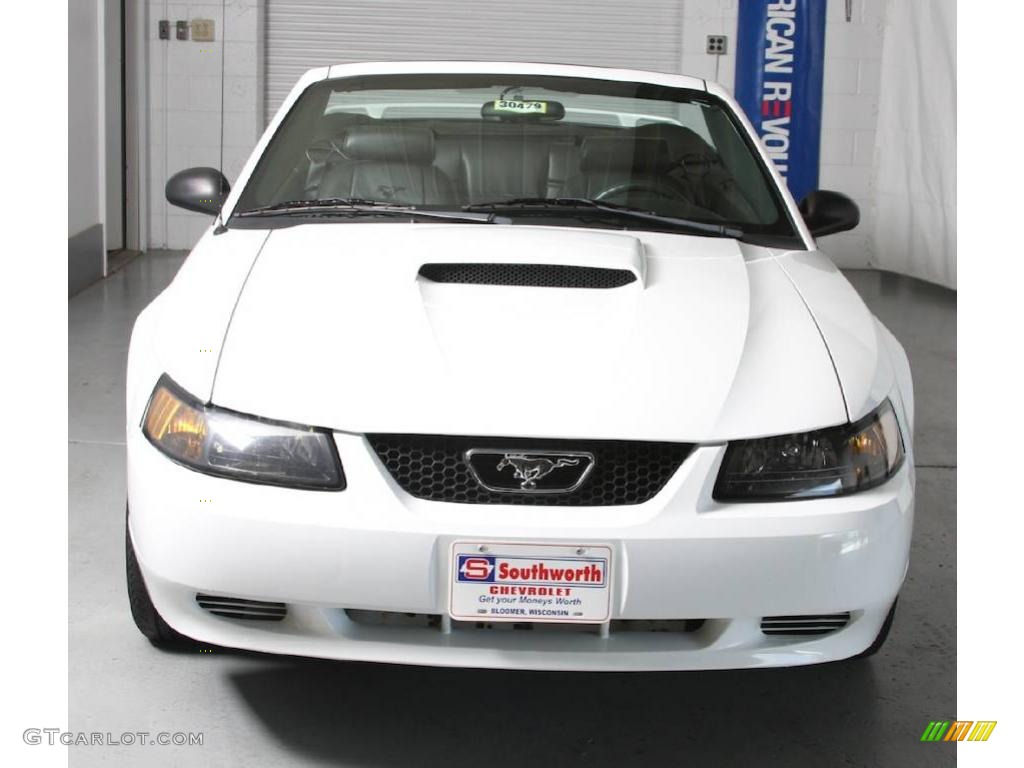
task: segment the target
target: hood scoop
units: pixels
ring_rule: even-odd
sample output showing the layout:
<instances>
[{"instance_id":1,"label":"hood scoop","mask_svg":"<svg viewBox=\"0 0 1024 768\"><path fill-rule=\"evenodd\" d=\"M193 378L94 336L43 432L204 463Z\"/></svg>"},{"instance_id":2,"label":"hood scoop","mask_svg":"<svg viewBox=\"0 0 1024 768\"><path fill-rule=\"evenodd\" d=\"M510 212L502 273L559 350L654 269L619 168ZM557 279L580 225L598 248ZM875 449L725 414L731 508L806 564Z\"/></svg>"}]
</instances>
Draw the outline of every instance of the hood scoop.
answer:
<instances>
[{"instance_id":1,"label":"hood scoop","mask_svg":"<svg viewBox=\"0 0 1024 768\"><path fill-rule=\"evenodd\" d=\"M560 264L520 263L432 263L422 265L419 271L419 277L438 283L459 283L464 284L558 288L609 289L622 287L637 280L636 274L632 270Z\"/></svg>"},{"instance_id":2,"label":"hood scoop","mask_svg":"<svg viewBox=\"0 0 1024 768\"><path fill-rule=\"evenodd\" d=\"M611 289L633 284L642 290L645 286L647 268L644 244L634 236L600 230L565 230L549 227L514 226L499 228L484 227L462 228L456 241L451 231L439 228L418 230L411 248L417 257L418 279L421 285L432 283L538 287Z\"/></svg>"}]
</instances>

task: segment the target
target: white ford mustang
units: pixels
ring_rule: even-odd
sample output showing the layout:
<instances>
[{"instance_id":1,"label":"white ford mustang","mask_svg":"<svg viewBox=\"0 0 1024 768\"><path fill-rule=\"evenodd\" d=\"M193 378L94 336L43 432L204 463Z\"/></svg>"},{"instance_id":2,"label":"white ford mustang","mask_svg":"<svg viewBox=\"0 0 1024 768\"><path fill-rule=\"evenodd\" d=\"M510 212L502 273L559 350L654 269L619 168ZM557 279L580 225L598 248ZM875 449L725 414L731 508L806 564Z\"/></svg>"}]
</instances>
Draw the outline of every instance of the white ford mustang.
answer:
<instances>
[{"instance_id":1,"label":"white ford mustang","mask_svg":"<svg viewBox=\"0 0 1024 768\"><path fill-rule=\"evenodd\" d=\"M295 86L232 189L214 168L183 170L166 185L170 202L216 216L172 283L138 318L131 339L127 398L128 507L127 566L132 612L141 631L155 644L193 641L283 654L430 665L571 670L713 669L808 664L871 654L885 641L907 567L914 501L912 385L906 354L816 244L814 237L855 227L858 208L844 195L819 190L796 206L733 99L713 82L664 74L555 65L403 62L337 66L310 71Z\"/></svg>"}]
</instances>

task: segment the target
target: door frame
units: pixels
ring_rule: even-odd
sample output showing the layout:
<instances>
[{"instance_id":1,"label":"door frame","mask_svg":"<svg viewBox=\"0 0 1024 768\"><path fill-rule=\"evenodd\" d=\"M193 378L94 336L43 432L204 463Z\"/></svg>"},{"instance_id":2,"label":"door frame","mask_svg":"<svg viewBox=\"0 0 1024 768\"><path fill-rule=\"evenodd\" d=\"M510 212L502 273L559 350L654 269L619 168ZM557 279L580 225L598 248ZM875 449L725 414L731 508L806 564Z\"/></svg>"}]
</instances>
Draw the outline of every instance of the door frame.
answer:
<instances>
[{"instance_id":1,"label":"door frame","mask_svg":"<svg viewBox=\"0 0 1024 768\"><path fill-rule=\"evenodd\" d=\"M147 116L148 94L148 39L147 32L149 3L143 3L136 0L120 0L122 7L123 76L122 85L123 100L124 204L124 245L126 249L144 251L148 244L148 211L149 207L147 175L148 123Z\"/></svg>"}]
</instances>

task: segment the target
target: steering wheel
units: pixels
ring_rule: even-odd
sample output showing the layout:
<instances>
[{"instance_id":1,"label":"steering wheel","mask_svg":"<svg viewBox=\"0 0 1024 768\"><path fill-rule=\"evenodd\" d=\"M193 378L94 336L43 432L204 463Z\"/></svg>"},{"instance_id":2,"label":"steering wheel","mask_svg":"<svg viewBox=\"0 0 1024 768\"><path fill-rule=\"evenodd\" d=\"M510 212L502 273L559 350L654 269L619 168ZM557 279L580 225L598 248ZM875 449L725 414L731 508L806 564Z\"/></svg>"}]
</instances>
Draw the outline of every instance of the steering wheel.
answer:
<instances>
[{"instance_id":1,"label":"steering wheel","mask_svg":"<svg viewBox=\"0 0 1024 768\"><path fill-rule=\"evenodd\" d=\"M680 190L668 181L659 180L651 181L635 181L622 183L611 186L595 195L593 199L600 201L635 192L645 192L654 196L674 200L685 199Z\"/></svg>"}]
</instances>

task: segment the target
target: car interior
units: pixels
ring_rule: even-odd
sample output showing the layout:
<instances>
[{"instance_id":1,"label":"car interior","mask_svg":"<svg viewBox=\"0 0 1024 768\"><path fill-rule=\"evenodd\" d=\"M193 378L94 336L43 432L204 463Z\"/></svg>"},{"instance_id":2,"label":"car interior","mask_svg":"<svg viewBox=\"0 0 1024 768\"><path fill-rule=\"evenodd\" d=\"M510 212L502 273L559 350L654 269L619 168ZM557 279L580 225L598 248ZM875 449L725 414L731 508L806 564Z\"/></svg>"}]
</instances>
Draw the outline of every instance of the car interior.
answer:
<instances>
[{"instance_id":1,"label":"car interior","mask_svg":"<svg viewBox=\"0 0 1024 768\"><path fill-rule=\"evenodd\" d=\"M759 221L759 215L717 152L692 129L668 123L651 123L628 128L564 122L439 119L381 119L355 113L337 112L323 115L315 129L315 138L295 167L284 199L360 198L421 206L453 207L521 198L579 197L655 209L663 215L687 216L708 220Z\"/></svg>"}]
</instances>

